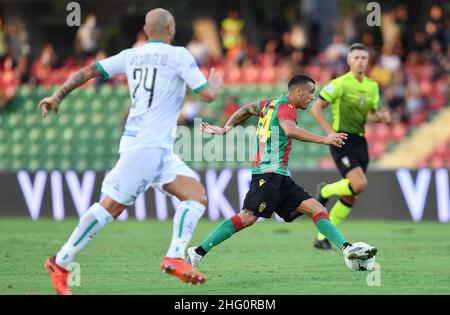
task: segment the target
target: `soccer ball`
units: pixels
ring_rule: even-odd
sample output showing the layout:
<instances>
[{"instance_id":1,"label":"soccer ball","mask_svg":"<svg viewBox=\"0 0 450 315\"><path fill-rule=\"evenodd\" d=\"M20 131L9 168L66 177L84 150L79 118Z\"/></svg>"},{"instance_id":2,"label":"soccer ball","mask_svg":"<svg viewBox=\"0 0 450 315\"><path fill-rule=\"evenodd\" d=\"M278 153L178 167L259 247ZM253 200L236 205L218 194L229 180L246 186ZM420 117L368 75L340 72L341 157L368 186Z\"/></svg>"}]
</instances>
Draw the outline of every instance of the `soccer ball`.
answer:
<instances>
[{"instance_id":1,"label":"soccer ball","mask_svg":"<svg viewBox=\"0 0 450 315\"><path fill-rule=\"evenodd\" d=\"M345 257L345 263L347 267L351 270L356 271L371 271L375 269L375 265L376 261L375 256L374 257L367 259L360 259L350 260Z\"/></svg>"},{"instance_id":2,"label":"soccer ball","mask_svg":"<svg viewBox=\"0 0 450 315\"><path fill-rule=\"evenodd\" d=\"M371 271L375 269L376 260L375 256L371 258L367 259L361 259L349 260L348 258L344 256L346 266L351 270L356 271ZM353 245L366 246L370 246L366 244L361 242L358 242L353 244Z\"/></svg>"}]
</instances>

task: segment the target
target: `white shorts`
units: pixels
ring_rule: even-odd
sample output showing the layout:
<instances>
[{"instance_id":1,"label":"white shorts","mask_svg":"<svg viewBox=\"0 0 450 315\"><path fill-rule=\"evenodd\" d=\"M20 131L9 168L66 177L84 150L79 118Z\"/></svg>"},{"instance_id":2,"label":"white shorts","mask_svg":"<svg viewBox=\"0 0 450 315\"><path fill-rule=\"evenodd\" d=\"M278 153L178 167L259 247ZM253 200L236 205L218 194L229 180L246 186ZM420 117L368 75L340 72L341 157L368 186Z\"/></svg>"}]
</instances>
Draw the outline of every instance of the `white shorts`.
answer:
<instances>
[{"instance_id":1,"label":"white shorts","mask_svg":"<svg viewBox=\"0 0 450 315\"><path fill-rule=\"evenodd\" d=\"M138 195L145 191L150 187L158 189L169 196L170 194L163 190L163 185L173 182L177 175L191 177L199 180L198 175L183 162L172 150L160 148L144 148L122 153L114 168L106 176L102 184L102 192L117 202L129 206L133 205Z\"/></svg>"}]
</instances>

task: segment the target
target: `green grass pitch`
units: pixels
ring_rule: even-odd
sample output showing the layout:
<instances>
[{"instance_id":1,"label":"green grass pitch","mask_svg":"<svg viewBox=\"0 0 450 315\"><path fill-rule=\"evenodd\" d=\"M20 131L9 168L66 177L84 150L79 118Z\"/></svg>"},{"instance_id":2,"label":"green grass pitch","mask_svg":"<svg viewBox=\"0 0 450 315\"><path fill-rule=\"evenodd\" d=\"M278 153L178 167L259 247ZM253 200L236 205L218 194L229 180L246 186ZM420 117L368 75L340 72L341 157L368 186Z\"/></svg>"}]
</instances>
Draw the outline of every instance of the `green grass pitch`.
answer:
<instances>
[{"instance_id":1,"label":"green grass pitch","mask_svg":"<svg viewBox=\"0 0 450 315\"><path fill-rule=\"evenodd\" d=\"M159 272L159 263L164 256L170 242L172 225L171 221L159 222L152 218L144 222L133 221L115 222L102 230L76 259L81 266L81 287L71 287L74 294L112 294L215 295L298 294L450 294L450 240L449 225L433 222L414 223L403 221L347 221L340 227L350 242L363 241L378 247L377 261L380 265L381 286L369 286L366 279L369 272L351 272L345 266L342 254L337 250L323 252L313 248L311 244L316 231L311 219L302 218L291 224L266 220L240 232L211 251L202 262L199 269L209 277L204 286L187 285L174 277ZM0 294L54 294L49 277L43 267L46 257L54 254L68 237L77 222L74 218L59 222L48 219L41 219L36 222L22 218L1 218L0 223ZM218 223L202 220L197 228L191 244L199 243Z\"/></svg>"}]
</instances>

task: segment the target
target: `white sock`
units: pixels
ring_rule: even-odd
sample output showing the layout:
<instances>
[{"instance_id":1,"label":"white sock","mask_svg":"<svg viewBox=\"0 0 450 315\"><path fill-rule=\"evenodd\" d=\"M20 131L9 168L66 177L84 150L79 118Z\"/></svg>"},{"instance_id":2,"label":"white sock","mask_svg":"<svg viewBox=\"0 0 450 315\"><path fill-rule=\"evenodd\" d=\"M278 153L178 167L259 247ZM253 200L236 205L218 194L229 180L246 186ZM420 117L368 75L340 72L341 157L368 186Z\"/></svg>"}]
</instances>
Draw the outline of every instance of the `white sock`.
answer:
<instances>
[{"instance_id":1,"label":"white sock","mask_svg":"<svg viewBox=\"0 0 450 315\"><path fill-rule=\"evenodd\" d=\"M85 214L80 217L79 223L72 233L69 239L57 254L56 257L56 262L60 267L66 268L68 264L72 262L76 254L82 250L98 231L113 220L112 215L98 203L94 203Z\"/></svg>"},{"instance_id":2,"label":"white sock","mask_svg":"<svg viewBox=\"0 0 450 315\"><path fill-rule=\"evenodd\" d=\"M196 201L188 200L180 203L176 211L173 221L173 228L172 241L168 251L165 257L176 258L184 258L186 249L191 239L192 235L199 220L203 214L206 208L204 205Z\"/></svg>"}]
</instances>

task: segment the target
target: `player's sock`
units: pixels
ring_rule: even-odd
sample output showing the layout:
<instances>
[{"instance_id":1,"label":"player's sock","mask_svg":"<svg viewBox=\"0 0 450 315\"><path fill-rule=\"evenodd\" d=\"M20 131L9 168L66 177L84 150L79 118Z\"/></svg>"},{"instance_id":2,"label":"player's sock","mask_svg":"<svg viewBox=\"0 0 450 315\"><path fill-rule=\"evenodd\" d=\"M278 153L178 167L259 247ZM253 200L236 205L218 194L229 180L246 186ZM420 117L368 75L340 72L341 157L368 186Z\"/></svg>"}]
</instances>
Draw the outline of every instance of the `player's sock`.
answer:
<instances>
[{"instance_id":1,"label":"player's sock","mask_svg":"<svg viewBox=\"0 0 450 315\"><path fill-rule=\"evenodd\" d=\"M112 215L98 203L94 203L86 213L81 216L78 224L72 233L69 239L57 254L56 257L56 263L63 268L66 268L68 264L72 262L76 254L82 250L98 231L113 220Z\"/></svg>"},{"instance_id":2,"label":"player's sock","mask_svg":"<svg viewBox=\"0 0 450 315\"><path fill-rule=\"evenodd\" d=\"M312 218L318 230L322 234L335 245L340 248L349 244L336 226L331 223L328 216L325 212L321 212Z\"/></svg>"},{"instance_id":3,"label":"player's sock","mask_svg":"<svg viewBox=\"0 0 450 315\"><path fill-rule=\"evenodd\" d=\"M320 193L323 198L328 198L334 195L353 195L353 192L351 188L349 179L345 178L336 182L325 185L321 190Z\"/></svg>"},{"instance_id":4,"label":"player's sock","mask_svg":"<svg viewBox=\"0 0 450 315\"><path fill-rule=\"evenodd\" d=\"M204 205L196 201L191 200L187 200L180 203L176 211L173 222L173 229L172 240L168 251L165 257L174 258L184 258L186 248L190 241L193 234L195 228L199 220L202 216L206 208Z\"/></svg>"},{"instance_id":5,"label":"player's sock","mask_svg":"<svg viewBox=\"0 0 450 315\"><path fill-rule=\"evenodd\" d=\"M235 233L243 229L244 227L241 218L237 215L221 222L207 237L195 251L198 254L203 256L210 251L213 247L218 245L222 242L229 238Z\"/></svg>"},{"instance_id":6,"label":"player's sock","mask_svg":"<svg viewBox=\"0 0 450 315\"><path fill-rule=\"evenodd\" d=\"M349 214L351 210L351 206L341 199L335 203L335 204L331 210L329 215L331 222L332 223L336 226L340 224ZM323 240L327 238L322 234L320 232L317 237L319 240Z\"/></svg>"}]
</instances>

